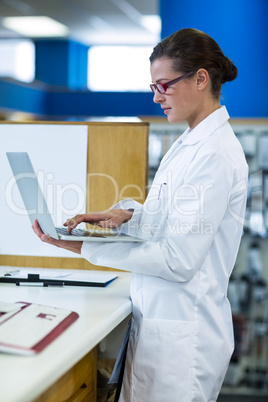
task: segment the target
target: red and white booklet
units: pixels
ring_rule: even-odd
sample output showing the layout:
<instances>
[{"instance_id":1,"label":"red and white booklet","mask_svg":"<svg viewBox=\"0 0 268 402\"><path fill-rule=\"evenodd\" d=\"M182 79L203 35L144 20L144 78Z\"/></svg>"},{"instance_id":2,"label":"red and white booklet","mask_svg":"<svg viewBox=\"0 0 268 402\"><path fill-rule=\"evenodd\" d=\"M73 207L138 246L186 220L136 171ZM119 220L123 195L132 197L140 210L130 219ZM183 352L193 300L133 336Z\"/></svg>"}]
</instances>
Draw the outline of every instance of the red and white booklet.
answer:
<instances>
[{"instance_id":1,"label":"red and white booklet","mask_svg":"<svg viewBox=\"0 0 268 402\"><path fill-rule=\"evenodd\" d=\"M6 303L0 301L0 352L4 352L23 355L33 355L39 353L63 332L74 322L80 317L76 312L68 310L24 302Z\"/></svg>"}]
</instances>

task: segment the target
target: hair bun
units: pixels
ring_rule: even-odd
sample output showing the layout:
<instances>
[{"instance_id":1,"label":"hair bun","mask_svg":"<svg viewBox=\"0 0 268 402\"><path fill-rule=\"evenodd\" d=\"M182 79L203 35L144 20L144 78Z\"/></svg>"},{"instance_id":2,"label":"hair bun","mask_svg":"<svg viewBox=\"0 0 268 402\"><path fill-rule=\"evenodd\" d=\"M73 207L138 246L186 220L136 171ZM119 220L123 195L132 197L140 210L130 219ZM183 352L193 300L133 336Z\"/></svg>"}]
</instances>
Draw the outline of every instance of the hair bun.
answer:
<instances>
[{"instance_id":1,"label":"hair bun","mask_svg":"<svg viewBox=\"0 0 268 402\"><path fill-rule=\"evenodd\" d=\"M225 63L223 67L223 72L221 80L222 84L223 84L226 82L234 80L237 77L238 73L237 67L235 66L231 60L227 57L225 57Z\"/></svg>"}]
</instances>

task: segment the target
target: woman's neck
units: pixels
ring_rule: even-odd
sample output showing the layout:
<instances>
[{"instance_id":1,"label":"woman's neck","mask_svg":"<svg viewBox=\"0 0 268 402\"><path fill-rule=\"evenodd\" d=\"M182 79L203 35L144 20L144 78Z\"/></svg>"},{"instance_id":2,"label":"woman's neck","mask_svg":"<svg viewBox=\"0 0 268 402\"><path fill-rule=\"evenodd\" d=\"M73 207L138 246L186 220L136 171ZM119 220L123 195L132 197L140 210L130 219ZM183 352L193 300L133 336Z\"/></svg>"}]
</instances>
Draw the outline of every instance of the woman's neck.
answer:
<instances>
[{"instance_id":1,"label":"woman's neck","mask_svg":"<svg viewBox=\"0 0 268 402\"><path fill-rule=\"evenodd\" d=\"M219 100L213 100L215 101L208 102L205 104L203 104L200 111L190 118L189 118L187 122L191 131L192 130L202 121L212 113L221 107Z\"/></svg>"}]
</instances>

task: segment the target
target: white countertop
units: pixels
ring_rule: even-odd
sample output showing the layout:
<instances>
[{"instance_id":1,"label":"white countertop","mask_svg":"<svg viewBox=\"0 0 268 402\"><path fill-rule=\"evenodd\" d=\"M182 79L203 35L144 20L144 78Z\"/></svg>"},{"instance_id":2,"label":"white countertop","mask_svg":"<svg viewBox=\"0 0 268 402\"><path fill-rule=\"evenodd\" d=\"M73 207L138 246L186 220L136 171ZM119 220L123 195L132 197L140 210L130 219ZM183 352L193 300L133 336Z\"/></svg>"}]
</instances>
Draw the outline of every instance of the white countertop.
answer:
<instances>
[{"instance_id":1,"label":"white countertop","mask_svg":"<svg viewBox=\"0 0 268 402\"><path fill-rule=\"evenodd\" d=\"M118 272L118 278L107 286L103 288L95 287L65 287L61 288L20 286L0 283L0 301L10 302L23 301L73 310L79 314L79 319L74 323L55 340L42 352L35 356L25 357L0 353L0 401L7 402L28 402L36 398L58 379L91 350L131 313L132 306L129 296L131 274ZM7 270L15 267L0 267L0 275ZM74 269L73 273L80 272ZM37 267L34 272L38 273Z\"/></svg>"}]
</instances>

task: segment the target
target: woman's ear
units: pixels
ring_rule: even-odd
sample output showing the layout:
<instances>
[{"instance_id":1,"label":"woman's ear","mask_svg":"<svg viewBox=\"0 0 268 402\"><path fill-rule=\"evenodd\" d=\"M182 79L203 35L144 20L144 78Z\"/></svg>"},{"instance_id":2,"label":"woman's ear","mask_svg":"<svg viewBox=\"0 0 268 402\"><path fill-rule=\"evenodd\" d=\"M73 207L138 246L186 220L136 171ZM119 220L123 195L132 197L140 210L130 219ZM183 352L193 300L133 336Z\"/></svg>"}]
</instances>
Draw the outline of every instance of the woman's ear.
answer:
<instances>
[{"instance_id":1,"label":"woman's ear","mask_svg":"<svg viewBox=\"0 0 268 402\"><path fill-rule=\"evenodd\" d=\"M202 68L203 69L199 69L196 74L197 74L197 81L196 79L197 89L199 90L203 90L207 87L209 80L209 75L207 70Z\"/></svg>"}]
</instances>

